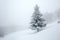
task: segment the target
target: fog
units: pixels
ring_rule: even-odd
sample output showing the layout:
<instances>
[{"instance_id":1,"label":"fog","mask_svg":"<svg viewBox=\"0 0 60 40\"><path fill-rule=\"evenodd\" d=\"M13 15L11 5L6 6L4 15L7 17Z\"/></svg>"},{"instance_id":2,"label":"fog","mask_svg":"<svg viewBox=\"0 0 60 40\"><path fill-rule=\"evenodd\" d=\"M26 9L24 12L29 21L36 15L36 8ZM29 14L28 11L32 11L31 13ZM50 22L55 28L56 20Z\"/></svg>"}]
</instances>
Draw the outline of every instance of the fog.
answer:
<instances>
[{"instance_id":1,"label":"fog","mask_svg":"<svg viewBox=\"0 0 60 40\"><path fill-rule=\"evenodd\" d=\"M31 21L31 16L34 11L34 8L37 3L40 8L41 13L43 14L47 12L52 13L54 13L56 9L60 8L60 0L0 0L0 27L13 27L12 28L16 27L14 28L18 30L20 28L21 29L25 29L29 27L30 26L29 22ZM7 29L7 28L5 29L10 30L12 29ZM5 28L1 29L3 30ZM9 31L8 30L8 32L9 32Z\"/></svg>"}]
</instances>

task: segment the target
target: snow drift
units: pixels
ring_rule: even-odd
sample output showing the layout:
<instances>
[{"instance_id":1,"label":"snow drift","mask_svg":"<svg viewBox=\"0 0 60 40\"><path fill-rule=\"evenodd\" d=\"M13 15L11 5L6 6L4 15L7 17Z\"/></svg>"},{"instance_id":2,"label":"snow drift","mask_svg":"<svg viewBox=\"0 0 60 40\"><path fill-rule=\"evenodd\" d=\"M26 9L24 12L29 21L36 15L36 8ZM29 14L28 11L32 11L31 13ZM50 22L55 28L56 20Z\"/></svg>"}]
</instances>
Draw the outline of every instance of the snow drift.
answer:
<instances>
[{"instance_id":1,"label":"snow drift","mask_svg":"<svg viewBox=\"0 0 60 40\"><path fill-rule=\"evenodd\" d=\"M26 30L13 33L10 34L4 37L2 40L60 40L60 24L59 24L56 22L53 23L48 25L47 24L46 30L40 31L42 32L34 33L36 31L33 31L29 29Z\"/></svg>"}]
</instances>

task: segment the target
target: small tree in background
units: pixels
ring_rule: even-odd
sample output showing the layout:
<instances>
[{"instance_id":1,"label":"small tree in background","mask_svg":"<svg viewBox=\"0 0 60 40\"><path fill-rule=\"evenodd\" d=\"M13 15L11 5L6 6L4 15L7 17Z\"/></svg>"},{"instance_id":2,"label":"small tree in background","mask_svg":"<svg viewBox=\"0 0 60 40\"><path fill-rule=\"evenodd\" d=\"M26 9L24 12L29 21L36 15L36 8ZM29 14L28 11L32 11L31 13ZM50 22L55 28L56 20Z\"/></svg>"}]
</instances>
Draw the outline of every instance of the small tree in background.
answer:
<instances>
[{"instance_id":1,"label":"small tree in background","mask_svg":"<svg viewBox=\"0 0 60 40\"><path fill-rule=\"evenodd\" d=\"M42 14L40 13L38 5L36 5L35 10L32 16L31 27L31 29L36 30L36 28L38 32L39 31L44 27L47 25L43 22L46 21L42 18Z\"/></svg>"}]
</instances>

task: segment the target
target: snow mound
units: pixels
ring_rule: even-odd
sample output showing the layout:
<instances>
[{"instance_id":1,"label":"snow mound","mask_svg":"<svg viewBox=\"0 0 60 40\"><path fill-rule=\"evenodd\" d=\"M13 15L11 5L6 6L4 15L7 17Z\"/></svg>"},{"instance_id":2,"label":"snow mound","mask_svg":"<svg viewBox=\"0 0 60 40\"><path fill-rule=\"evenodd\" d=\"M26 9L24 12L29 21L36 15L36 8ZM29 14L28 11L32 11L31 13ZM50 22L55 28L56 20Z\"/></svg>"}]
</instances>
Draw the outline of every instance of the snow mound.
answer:
<instances>
[{"instance_id":1,"label":"snow mound","mask_svg":"<svg viewBox=\"0 0 60 40\"><path fill-rule=\"evenodd\" d=\"M40 32L33 34L32 33L36 32L34 31L33 31L29 29L22 31L13 33L6 36L1 40L60 40L60 24L59 24L55 22L51 24L49 24L47 25L46 30L44 30Z\"/></svg>"}]
</instances>

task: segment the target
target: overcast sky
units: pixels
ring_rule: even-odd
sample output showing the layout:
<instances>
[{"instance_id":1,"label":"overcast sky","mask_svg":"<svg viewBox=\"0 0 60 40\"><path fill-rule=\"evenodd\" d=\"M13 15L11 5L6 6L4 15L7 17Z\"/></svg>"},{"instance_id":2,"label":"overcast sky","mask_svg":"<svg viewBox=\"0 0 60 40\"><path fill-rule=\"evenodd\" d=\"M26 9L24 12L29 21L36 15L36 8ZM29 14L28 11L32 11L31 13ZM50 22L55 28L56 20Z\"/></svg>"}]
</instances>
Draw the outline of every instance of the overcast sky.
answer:
<instances>
[{"instance_id":1,"label":"overcast sky","mask_svg":"<svg viewBox=\"0 0 60 40\"><path fill-rule=\"evenodd\" d=\"M37 3L40 8L41 13L45 14L43 13L48 12L53 12L57 9L60 8L60 0L0 0L0 26L9 26L14 25L15 26L26 27L27 26L28 28L30 20L32 14L34 10L34 7Z\"/></svg>"}]
</instances>

